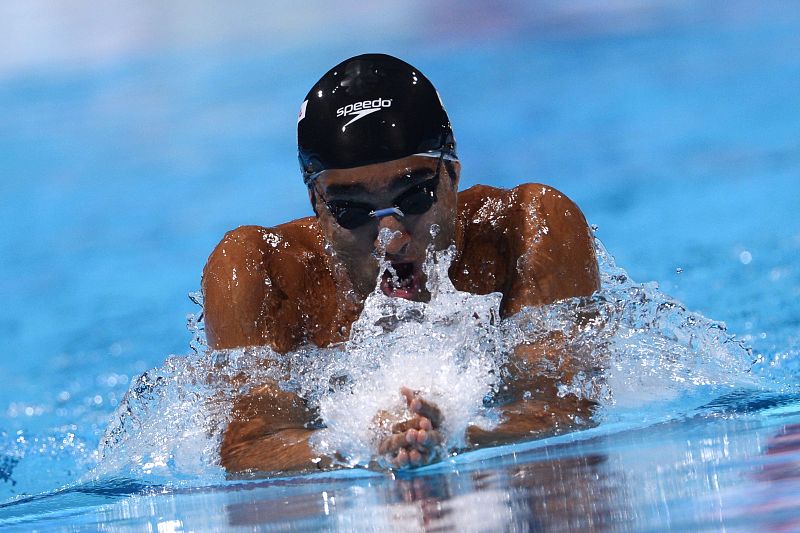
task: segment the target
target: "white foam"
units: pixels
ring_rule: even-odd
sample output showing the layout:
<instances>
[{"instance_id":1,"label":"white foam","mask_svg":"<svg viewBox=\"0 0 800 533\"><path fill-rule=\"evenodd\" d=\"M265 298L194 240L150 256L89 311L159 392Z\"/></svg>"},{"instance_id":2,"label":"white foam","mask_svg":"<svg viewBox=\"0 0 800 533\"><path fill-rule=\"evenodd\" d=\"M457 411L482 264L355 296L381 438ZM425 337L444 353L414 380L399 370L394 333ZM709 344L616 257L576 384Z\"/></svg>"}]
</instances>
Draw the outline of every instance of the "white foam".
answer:
<instances>
[{"instance_id":1,"label":"white foam","mask_svg":"<svg viewBox=\"0 0 800 533\"><path fill-rule=\"evenodd\" d=\"M510 351L518 342L534 342L553 330L568 333L570 358L584 370L568 378L558 373L560 354L518 370L545 374L558 382L561 395L572 394L599 402L598 420L629 410L658 417L678 416L734 388L766 387L765 379L750 372L753 357L748 348L726 331L725 326L684 309L683 305L659 291L655 284L636 284L613 261L598 241L596 249L601 269L602 289L590 298L567 300L538 308L526 309L507 320L499 321L500 294L476 295L456 291L446 274L455 250L429 254L426 266L431 302L422 303L384 296L378 287L366 300L363 313L353 325L348 342L327 349L307 346L280 356L267 347L211 352L204 343L201 320L190 320L196 334L192 344L196 354L175 357L136 380L112 420L100 448L99 474L124 473L140 478L149 476L205 482L225 475L218 465L219 444L234 398L270 378L285 389L302 395L319 413L322 426L311 439L319 454L338 454L347 465L365 465L374 460L377 440L386 433L374 423L378 411L389 411L399 417L408 416L399 388L408 386L439 406L443 413L444 452L463 448L466 428L472 424L488 428L497 422L497 414L483 402L499 389Z\"/></svg>"},{"instance_id":2,"label":"white foam","mask_svg":"<svg viewBox=\"0 0 800 533\"><path fill-rule=\"evenodd\" d=\"M320 453L331 455L335 452L345 456L349 465L366 464L373 459L377 441L383 434L374 422L377 412L387 411L402 419L409 416L399 389L407 386L438 406L444 416L443 428L446 450L465 447L465 435L468 425L491 428L493 415L484 405L484 398L495 392L509 346L499 325L500 293L481 296L456 291L447 277L447 269L456 250L452 249L430 256L427 265L431 302L423 303L387 297L377 290L367 298L363 313L352 328L350 340L338 349L334 362L325 367L328 381L346 377L343 383L326 392L300 386L307 395L316 399L325 428L316 434L313 443Z\"/></svg>"}]
</instances>

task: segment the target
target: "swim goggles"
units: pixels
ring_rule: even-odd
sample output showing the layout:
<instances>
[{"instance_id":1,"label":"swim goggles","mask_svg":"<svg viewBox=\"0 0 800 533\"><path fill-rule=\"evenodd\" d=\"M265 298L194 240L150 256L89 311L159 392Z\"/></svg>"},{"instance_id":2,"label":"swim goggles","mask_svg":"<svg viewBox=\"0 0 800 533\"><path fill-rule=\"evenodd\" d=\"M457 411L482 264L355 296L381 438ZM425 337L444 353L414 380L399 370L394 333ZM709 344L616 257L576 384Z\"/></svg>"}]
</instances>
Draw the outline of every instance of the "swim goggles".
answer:
<instances>
[{"instance_id":1,"label":"swim goggles","mask_svg":"<svg viewBox=\"0 0 800 533\"><path fill-rule=\"evenodd\" d=\"M443 161L446 152L442 151L438 154L423 153L414 155L429 157L437 157L438 161L435 173L433 177L406 190L392 201L392 206L378 209L367 203L357 202L346 200L328 200L318 191L328 210L335 220L342 228L350 230L357 228L375 219L391 216L401 218L407 215L420 215L428 211L437 200L437 190Z\"/></svg>"}]
</instances>

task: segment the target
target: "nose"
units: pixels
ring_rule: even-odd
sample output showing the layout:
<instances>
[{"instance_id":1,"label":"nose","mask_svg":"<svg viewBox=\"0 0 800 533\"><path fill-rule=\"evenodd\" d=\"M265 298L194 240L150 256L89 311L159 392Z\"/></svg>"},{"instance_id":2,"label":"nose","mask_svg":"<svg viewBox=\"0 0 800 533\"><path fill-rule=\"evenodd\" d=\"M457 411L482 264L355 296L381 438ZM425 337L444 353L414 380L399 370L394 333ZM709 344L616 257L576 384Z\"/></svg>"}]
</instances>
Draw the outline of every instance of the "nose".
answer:
<instances>
[{"instance_id":1,"label":"nose","mask_svg":"<svg viewBox=\"0 0 800 533\"><path fill-rule=\"evenodd\" d=\"M402 223L394 216L386 216L379 219L378 234L374 242L375 250L381 250L385 244L385 252L386 256L403 256L407 251L412 238ZM381 233L385 233L384 228L388 229L391 233L388 242L382 243Z\"/></svg>"}]
</instances>

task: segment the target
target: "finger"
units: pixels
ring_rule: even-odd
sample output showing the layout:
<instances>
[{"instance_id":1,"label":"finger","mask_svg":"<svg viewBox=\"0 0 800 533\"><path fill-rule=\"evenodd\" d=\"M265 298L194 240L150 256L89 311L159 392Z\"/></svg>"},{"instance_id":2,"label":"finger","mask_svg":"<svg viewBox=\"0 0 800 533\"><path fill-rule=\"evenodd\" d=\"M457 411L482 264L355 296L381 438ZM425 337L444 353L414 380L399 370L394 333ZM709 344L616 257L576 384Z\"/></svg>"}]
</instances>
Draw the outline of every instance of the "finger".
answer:
<instances>
[{"instance_id":1,"label":"finger","mask_svg":"<svg viewBox=\"0 0 800 533\"><path fill-rule=\"evenodd\" d=\"M435 430L431 430L429 431L421 431L417 433L417 441L413 446L414 448L425 452L429 452L438 446L443 442L443 437L442 433Z\"/></svg>"},{"instance_id":2,"label":"finger","mask_svg":"<svg viewBox=\"0 0 800 533\"><path fill-rule=\"evenodd\" d=\"M444 439L441 432L434 430L420 432L418 433L416 447L418 448L422 447L426 450L430 450L441 445Z\"/></svg>"},{"instance_id":3,"label":"finger","mask_svg":"<svg viewBox=\"0 0 800 533\"><path fill-rule=\"evenodd\" d=\"M431 421L434 427L439 425L441 423L442 417L440 409L430 402L420 397L419 391L415 391L407 387L401 387L400 392L405 397L408 406L411 411L427 418Z\"/></svg>"},{"instance_id":4,"label":"finger","mask_svg":"<svg viewBox=\"0 0 800 533\"><path fill-rule=\"evenodd\" d=\"M396 458L392 462L395 467L401 468L407 466L409 461L408 453L405 449L401 449L397 454Z\"/></svg>"},{"instance_id":5,"label":"finger","mask_svg":"<svg viewBox=\"0 0 800 533\"><path fill-rule=\"evenodd\" d=\"M407 444L407 437L405 433L401 433L392 435L384 439L380 444L377 451L381 454L393 453L406 446Z\"/></svg>"},{"instance_id":6,"label":"finger","mask_svg":"<svg viewBox=\"0 0 800 533\"><path fill-rule=\"evenodd\" d=\"M423 446L427 445L430 437L428 432L425 430L420 430L417 432L416 439L416 444Z\"/></svg>"},{"instance_id":7,"label":"finger","mask_svg":"<svg viewBox=\"0 0 800 533\"><path fill-rule=\"evenodd\" d=\"M418 450L414 449L408 453L409 463L413 466L419 466L425 462L425 456Z\"/></svg>"},{"instance_id":8,"label":"finger","mask_svg":"<svg viewBox=\"0 0 800 533\"><path fill-rule=\"evenodd\" d=\"M429 419L433 426L437 427L440 425L442 418L441 412L439 408L433 404L421 398L414 398L409 404L409 408L413 414L414 413Z\"/></svg>"},{"instance_id":9,"label":"finger","mask_svg":"<svg viewBox=\"0 0 800 533\"><path fill-rule=\"evenodd\" d=\"M393 433L402 433L407 431L410 429L414 429L418 430L423 429L430 430L433 426L428 418L421 416L414 416L413 418L394 424L391 429Z\"/></svg>"},{"instance_id":10,"label":"finger","mask_svg":"<svg viewBox=\"0 0 800 533\"><path fill-rule=\"evenodd\" d=\"M418 392L411 389L407 387L401 387L400 390L401 393L405 398L407 402L407 405L410 405L411 401L418 396Z\"/></svg>"}]
</instances>

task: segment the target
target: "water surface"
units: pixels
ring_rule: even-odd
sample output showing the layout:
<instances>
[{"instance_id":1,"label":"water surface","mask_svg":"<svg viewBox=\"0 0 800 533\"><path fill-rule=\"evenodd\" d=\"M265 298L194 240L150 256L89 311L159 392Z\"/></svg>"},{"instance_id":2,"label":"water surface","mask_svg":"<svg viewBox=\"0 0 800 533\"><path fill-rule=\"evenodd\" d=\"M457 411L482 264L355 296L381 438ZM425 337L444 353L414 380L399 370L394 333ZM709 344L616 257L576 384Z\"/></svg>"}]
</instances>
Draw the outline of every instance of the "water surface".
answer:
<instances>
[{"instance_id":1,"label":"water surface","mask_svg":"<svg viewBox=\"0 0 800 533\"><path fill-rule=\"evenodd\" d=\"M0 366L0 524L21 528L138 530L249 527L418 528L549 530L796 529L798 403L792 384L797 383L800 346L800 226L797 222L800 47L798 8L784 2L656 3L593 8L580 3L502 3L487 9L475 4L389 6L371 13L282 5L269 10L214 12L207 3L193 7L194 16L131 4L126 18L76 3L69 19L12 4L15 17L2 17L14 38L14 59L0 63L0 225L0 338L5 355ZM671 389L665 380L629 394L598 427L533 442L468 454L397 479L361 471L273 480L229 481L213 465L184 463L149 472L131 453L120 476L91 481L99 443L130 386L144 372L192 358L184 316L197 310L185 295L197 289L204 260L225 231L242 224L270 225L311 213L296 166L293 131L298 103L318 75L346 56L368 51L394 52L420 67L438 86L454 125L464 168L462 186L540 181L557 187L577 202L611 254L635 281L657 283L662 293L715 324L751 350L755 375L773 385L763 389L710 390L702 385ZM626 376L653 376L651 371L626 368Z\"/></svg>"}]
</instances>

